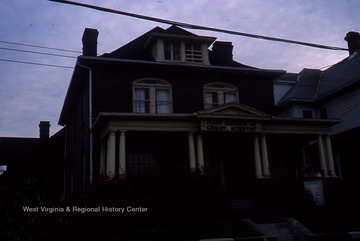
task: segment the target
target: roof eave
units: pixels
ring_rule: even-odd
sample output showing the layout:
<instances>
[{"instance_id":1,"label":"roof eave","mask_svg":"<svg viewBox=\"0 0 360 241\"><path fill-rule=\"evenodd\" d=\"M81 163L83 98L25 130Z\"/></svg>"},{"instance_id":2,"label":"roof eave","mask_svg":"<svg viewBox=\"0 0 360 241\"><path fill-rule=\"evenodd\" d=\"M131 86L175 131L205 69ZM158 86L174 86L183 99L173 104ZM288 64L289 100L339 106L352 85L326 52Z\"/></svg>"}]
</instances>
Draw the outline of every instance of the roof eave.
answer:
<instances>
[{"instance_id":1,"label":"roof eave","mask_svg":"<svg viewBox=\"0 0 360 241\"><path fill-rule=\"evenodd\" d=\"M234 71L243 71L259 73L271 73L281 76L279 75L283 74L287 72L284 70L275 70L263 69L244 67L221 66L215 65L209 65L199 64L184 62L170 62L139 60L130 59L116 58L101 57L85 56L80 56L78 57L79 61L104 61L112 63L121 63L144 64L152 65L173 66L181 66L195 68L201 68L214 69Z\"/></svg>"}]
</instances>

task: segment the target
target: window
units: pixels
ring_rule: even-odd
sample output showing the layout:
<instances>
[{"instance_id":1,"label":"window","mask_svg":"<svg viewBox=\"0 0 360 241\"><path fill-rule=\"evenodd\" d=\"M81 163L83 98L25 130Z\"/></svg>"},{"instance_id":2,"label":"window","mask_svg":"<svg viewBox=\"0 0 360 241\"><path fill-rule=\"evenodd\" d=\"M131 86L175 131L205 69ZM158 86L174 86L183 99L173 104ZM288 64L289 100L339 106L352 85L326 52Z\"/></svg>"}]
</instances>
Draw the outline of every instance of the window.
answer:
<instances>
[{"instance_id":1,"label":"window","mask_svg":"<svg viewBox=\"0 0 360 241\"><path fill-rule=\"evenodd\" d=\"M236 87L232 85L223 83L212 83L204 86L204 101L205 109L207 109L226 103L234 102L238 102L238 92Z\"/></svg>"},{"instance_id":2,"label":"window","mask_svg":"<svg viewBox=\"0 0 360 241\"><path fill-rule=\"evenodd\" d=\"M321 108L323 109L320 109L319 113L320 111L320 118L325 119L329 118L328 117L327 113L327 109L325 108Z\"/></svg>"},{"instance_id":3,"label":"window","mask_svg":"<svg viewBox=\"0 0 360 241\"><path fill-rule=\"evenodd\" d=\"M126 169L127 171L127 175L132 176L138 176L136 177L143 176L149 176L154 175L158 173L158 165L154 157L154 153L132 153L127 155L127 165Z\"/></svg>"},{"instance_id":4,"label":"window","mask_svg":"<svg viewBox=\"0 0 360 241\"><path fill-rule=\"evenodd\" d=\"M134 112L139 113L171 113L172 106L171 95L171 88L170 84L164 81L160 80L147 79L145 80L139 80L134 82L133 99L133 108Z\"/></svg>"},{"instance_id":5,"label":"window","mask_svg":"<svg viewBox=\"0 0 360 241\"><path fill-rule=\"evenodd\" d=\"M180 45L179 43L165 42L164 45L164 59L167 60L176 61L180 61L181 59L180 49Z\"/></svg>"},{"instance_id":6,"label":"window","mask_svg":"<svg viewBox=\"0 0 360 241\"><path fill-rule=\"evenodd\" d=\"M312 115L312 111L310 110L304 110L302 111L303 117L304 118L312 118L313 116Z\"/></svg>"},{"instance_id":7,"label":"window","mask_svg":"<svg viewBox=\"0 0 360 241\"><path fill-rule=\"evenodd\" d=\"M199 44L185 44L185 61L190 62L196 62L201 63L202 61L202 54L201 45Z\"/></svg>"},{"instance_id":8,"label":"window","mask_svg":"<svg viewBox=\"0 0 360 241\"><path fill-rule=\"evenodd\" d=\"M196 44L197 43L172 42L169 42L165 41L164 44L164 60L169 61L182 61L187 62L202 63L203 61L203 54L202 47L200 43Z\"/></svg>"}]
</instances>

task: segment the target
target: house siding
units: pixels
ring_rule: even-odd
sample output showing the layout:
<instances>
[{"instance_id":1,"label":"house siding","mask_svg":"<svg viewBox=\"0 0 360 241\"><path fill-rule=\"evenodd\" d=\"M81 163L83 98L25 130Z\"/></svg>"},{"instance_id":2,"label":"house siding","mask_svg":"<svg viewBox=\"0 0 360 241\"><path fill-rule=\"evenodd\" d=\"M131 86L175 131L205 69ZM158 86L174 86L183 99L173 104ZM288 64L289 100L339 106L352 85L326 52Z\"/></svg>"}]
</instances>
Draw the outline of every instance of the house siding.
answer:
<instances>
[{"instance_id":1,"label":"house siding","mask_svg":"<svg viewBox=\"0 0 360 241\"><path fill-rule=\"evenodd\" d=\"M254 77L250 77L238 74L213 73L205 68L201 68L201 70L191 70L185 71L182 69L164 68L160 71L156 68L149 69L146 67L133 67L121 66L116 68L95 68L93 76L93 115L95 119L99 112L132 112L133 98L132 94L133 90L133 82L138 79L145 78L151 78L162 79L170 83L172 87L173 109L173 113L192 113L204 109L203 92L203 86L212 82L222 82L231 84L237 87L239 94L239 102L250 106L271 114L274 112L274 102L272 80L264 78ZM186 92L186 98L183 97ZM261 96L261 101L258 100Z\"/></svg>"},{"instance_id":2,"label":"house siding","mask_svg":"<svg viewBox=\"0 0 360 241\"><path fill-rule=\"evenodd\" d=\"M334 135L351 129L360 126L360 88L350 92L346 95L343 95L328 102L319 109L326 107L327 110L328 118L332 118L340 120L341 122L337 124L332 127L332 134Z\"/></svg>"}]
</instances>

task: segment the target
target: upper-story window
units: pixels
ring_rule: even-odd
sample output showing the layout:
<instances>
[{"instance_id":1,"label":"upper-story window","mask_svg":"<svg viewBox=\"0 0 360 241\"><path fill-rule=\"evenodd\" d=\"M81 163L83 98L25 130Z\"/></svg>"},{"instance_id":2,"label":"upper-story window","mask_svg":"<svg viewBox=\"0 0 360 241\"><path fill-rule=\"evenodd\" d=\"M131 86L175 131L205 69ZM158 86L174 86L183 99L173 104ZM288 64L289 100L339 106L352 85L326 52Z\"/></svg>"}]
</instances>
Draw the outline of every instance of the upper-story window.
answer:
<instances>
[{"instance_id":1,"label":"upper-story window","mask_svg":"<svg viewBox=\"0 0 360 241\"><path fill-rule=\"evenodd\" d=\"M201 44L197 44L180 42L169 42L165 41L164 44L164 59L168 61L180 61L191 62L202 63L203 61L203 53Z\"/></svg>"},{"instance_id":2,"label":"upper-story window","mask_svg":"<svg viewBox=\"0 0 360 241\"><path fill-rule=\"evenodd\" d=\"M173 42L175 43L169 42L164 42L164 58L165 60L176 61L180 61L181 59L180 43Z\"/></svg>"},{"instance_id":3,"label":"upper-story window","mask_svg":"<svg viewBox=\"0 0 360 241\"><path fill-rule=\"evenodd\" d=\"M204 104L205 109L208 109L225 103L234 102L238 102L238 91L236 87L232 85L224 83L211 83L204 86Z\"/></svg>"},{"instance_id":4,"label":"upper-story window","mask_svg":"<svg viewBox=\"0 0 360 241\"><path fill-rule=\"evenodd\" d=\"M202 61L202 52L201 45L199 44L194 44L186 43L185 46L185 61L190 62L196 62L201 63Z\"/></svg>"},{"instance_id":5,"label":"upper-story window","mask_svg":"<svg viewBox=\"0 0 360 241\"><path fill-rule=\"evenodd\" d=\"M133 87L133 108L134 112L139 113L171 113L172 109L171 86L168 82L162 80L150 79L141 79L143 80L138 80L134 82Z\"/></svg>"},{"instance_id":6,"label":"upper-story window","mask_svg":"<svg viewBox=\"0 0 360 241\"><path fill-rule=\"evenodd\" d=\"M208 52L208 46L206 43L186 41L184 40L168 40L158 39L154 45L151 51L156 61L167 61L180 63L181 62L204 64L208 65L210 64Z\"/></svg>"},{"instance_id":7,"label":"upper-story window","mask_svg":"<svg viewBox=\"0 0 360 241\"><path fill-rule=\"evenodd\" d=\"M303 118L313 118L313 114L312 110L302 110L302 114Z\"/></svg>"}]
</instances>

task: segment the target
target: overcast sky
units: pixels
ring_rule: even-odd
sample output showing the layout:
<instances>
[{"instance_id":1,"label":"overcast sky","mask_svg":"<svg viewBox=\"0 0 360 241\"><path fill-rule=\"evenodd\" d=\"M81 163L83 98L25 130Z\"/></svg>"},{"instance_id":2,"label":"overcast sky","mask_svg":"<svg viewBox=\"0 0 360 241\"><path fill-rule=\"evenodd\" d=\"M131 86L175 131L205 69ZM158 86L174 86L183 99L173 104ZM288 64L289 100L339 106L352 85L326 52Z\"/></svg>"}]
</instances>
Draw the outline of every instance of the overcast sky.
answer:
<instances>
[{"instance_id":1,"label":"overcast sky","mask_svg":"<svg viewBox=\"0 0 360 241\"><path fill-rule=\"evenodd\" d=\"M0 0L0 136L27 137L38 137L38 125L41 120L49 120L51 124L51 136L61 128L57 123L76 60L82 49L81 38L86 27L99 29L98 54L110 52L157 26L167 28L167 25L60 3L43 0ZM347 48L344 37L348 31L360 31L360 0L354 0L225 0L95 0L77 0L79 2L177 21L243 32ZM298 72L305 68L322 68L337 63L349 54L345 51L332 51L283 43L279 43L211 32L189 30L195 34L213 36L222 41L232 41L234 46L234 59L245 64L260 68L285 70L289 72ZM3 60L8 60L71 67L67 68L9 62ZM32 45L80 52L59 51L20 45L19 44ZM16 50L48 53L70 57L51 56L42 54L20 52Z\"/></svg>"}]
</instances>

